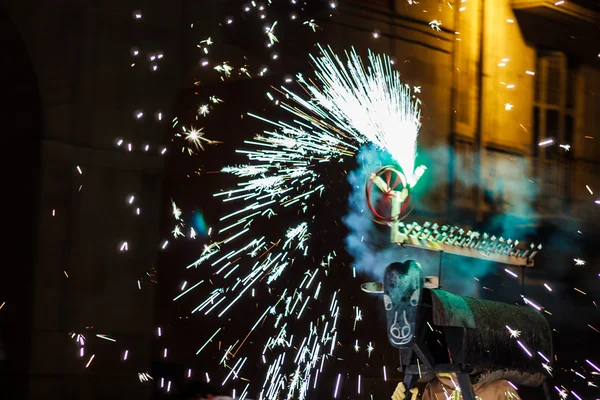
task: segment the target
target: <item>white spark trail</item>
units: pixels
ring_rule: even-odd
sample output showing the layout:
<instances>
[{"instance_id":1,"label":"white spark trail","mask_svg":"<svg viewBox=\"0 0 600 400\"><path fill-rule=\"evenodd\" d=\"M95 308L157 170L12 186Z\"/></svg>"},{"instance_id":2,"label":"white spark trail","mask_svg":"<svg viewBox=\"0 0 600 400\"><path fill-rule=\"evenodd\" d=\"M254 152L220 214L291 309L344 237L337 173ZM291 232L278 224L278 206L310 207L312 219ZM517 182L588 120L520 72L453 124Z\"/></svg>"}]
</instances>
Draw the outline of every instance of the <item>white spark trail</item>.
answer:
<instances>
[{"instance_id":1,"label":"white spark trail","mask_svg":"<svg viewBox=\"0 0 600 400\"><path fill-rule=\"evenodd\" d=\"M420 125L420 110L408 87L401 82L399 73L393 70L390 58L370 52L366 69L355 50L348 52L345 63L330 50L319 46L320 55L311 57L317 79L310 80L297 76L301 89L296 92L283 87L276 92L282 96L277 104L289 118L275 122L255 114L248 115L269 124L268 128L235 152L246 158L247 163L226 166L220 171L239 178L236 185L213 194L232 210L219 218L218 235L205 245L200 257L186 268L202 266L211 270L210 291L192 312L214 313L221 319L235 305L266 288L272 296L263 296L257 304L264 311L244 339L228 346L222 362L235 358L254 329L275 329L265 345L261 356L266 368L260 398L308 398L308 391L315 386L326 359L332 358L338 344L338 321L343 307L338 301L338 293L322 284L332 264L334 252L317 264L296 260L308 256L314 210L320 204L319 199L331 184L331 175L320 172L329 165L338 164L354 157L363 145L374 144L383 152L389 153L410 181L415 183L420 169L415 169L416 141ZM188 145L183 150L192 153L213 142L204 137L202 129L184 129L182 134ZM273 289L291 267L306 268L306 275L293 286L278 292ZM245 355L238 357L223 383L241 376L244 365L253 365ZM283 212L294 212L301 220L285 227L268 221ZM331 297L330 307L316 317L315 310L321 309L319 295ZM201 281L173 299L178 299L208 285L200 286ZM255 227L268 222L269 235L257 234ZM214 68L226 76L230 73L225 63ZM173 202L173 211L176 221L182 214ZM355 324L363 315L356 309ZM218 331L198 351L211 343ZM274 23L266 34L273 34ZM336 395L341 380L338 376ZM369 343L369 356L373 349Z\"/></svg>"}]
</instances>

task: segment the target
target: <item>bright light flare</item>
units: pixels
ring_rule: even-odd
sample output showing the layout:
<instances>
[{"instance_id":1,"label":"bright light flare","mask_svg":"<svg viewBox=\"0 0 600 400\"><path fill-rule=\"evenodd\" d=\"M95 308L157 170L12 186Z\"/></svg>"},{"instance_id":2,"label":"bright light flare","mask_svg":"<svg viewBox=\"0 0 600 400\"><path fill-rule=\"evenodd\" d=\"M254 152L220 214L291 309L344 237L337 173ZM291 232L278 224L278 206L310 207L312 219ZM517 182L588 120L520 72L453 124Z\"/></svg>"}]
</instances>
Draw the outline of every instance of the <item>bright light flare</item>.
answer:
<instances>
[{"instance_id":1,"label":"bright light flare","mask_svg":"<svg viewBox=\"0 0 600 400\"><path fill-rule=\"evenodd\" d=\"M311 107L321 114L327 113L338 128L351 135L358 144L373 143L382 150L386 151L397 161L403 172L409 179L415 171L416 142L420 125L420 111L412 96L410 88L401 82L399 72L393 70L390 58L384 55L377 55L370 51L368 56L369 66L365 68L363 61L353 48L347 55L347 62L343 61L329 49L319 46L322 55L318 57L311 56L320 85L310 84L300 75L298 80L304 86L316 103ZM293 98L303 105L308 104L293 94Z\"/></svg>"},{"instance_id":2,"label":"bright light flare","mask_svg":"<svg viewBox=\"0 0 600 400\"><path fill-rule=\"evenodd\" d=\"M226 166L220 172L235 175L239 180L234 187L213 194L231 207L231 212L220 217L216 237L204 245L199 258L187 267L192 268L204 263L214 271L210 292L191 312L214 313L221 319L230 308L245 301L266 286L273 296L261 298L262 314L239 344L224 345L221 363L231 369L222 384L241 377L242 367L252 364L247 357L235 356L256 328L269 325L276 330L268 339L262 355L265 372L260 398L267 399L280 397L306 399L310 385L314 387L327 359L331 358L338 345L338 318L342 314L336 292L328 292L322 281L332 262L335 252L310 267L301 259L308 256L315 205L329 185L330 178L321 175L317 165L327 163L340 163L355 156L362 146L371 144L392 155L413 187L425 171L424 167L415 168L416 146L421 114L408 85L401 84L399 73L393 70L389 57L370 54L366 67L353 49L344 62L329 50L319 46L322 55L312 57L317 79L305 79L301 74L296 77L301 88L296 92L284 87L268 93L290 117L283 121L273 121L254 114L248 115L269 124L269 128L235 152L247 157L247 164ZM252 228L280 214L292 212L303 219L289 226L277 227L281 234L264 236ZM270 288L291 268L306 268L305 277L299 285L285 288L279 296ZM201 130L184 130L179 136L185 139L184 151L197 150L206 141ZM331 300L328 311L314 319L307 310L330 294ZM208 336L196 354L218 341L219 329ZM202 282L182 288L174 301L195 290ZM173 215L177 226L182 225L181 210L172 202ZM230 71L225 63L215 68L226 78ZM339 373L334 392L337 398L341 377ZM355 322L362 320L362 312L356 308ZM374 348L370 342L366 348L369 358ZM277 26L273 24L265 28L267 35ZM315 30L314 21L307 21L306 25ZM173 235L179 236L183 231L180 227ZM223 280L217 284L212 282L216 277ZM267 72L262 66L259 73ZM293 332L288 324L293 322Z\"/></svg>"}]
</instances>

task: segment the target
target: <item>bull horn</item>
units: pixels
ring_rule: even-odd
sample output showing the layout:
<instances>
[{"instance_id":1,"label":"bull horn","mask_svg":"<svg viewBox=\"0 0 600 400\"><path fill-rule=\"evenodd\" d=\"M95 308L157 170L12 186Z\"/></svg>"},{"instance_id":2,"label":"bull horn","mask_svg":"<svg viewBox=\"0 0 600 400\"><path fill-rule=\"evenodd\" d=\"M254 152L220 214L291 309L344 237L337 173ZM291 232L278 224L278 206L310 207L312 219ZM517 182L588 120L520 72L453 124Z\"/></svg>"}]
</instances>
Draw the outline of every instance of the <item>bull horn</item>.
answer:
<instances>
[{"instance_id":1,"label":"bull horn","mask_svg":"<svg viewBox=\"0 0 600 400\"><path fill-rule=\"evenodd\" d=\"M361 285L361 290L364 292L372 294L383 294L384 292L384 284L381 282L368 282Z\"/></svg>"}]
</instances>

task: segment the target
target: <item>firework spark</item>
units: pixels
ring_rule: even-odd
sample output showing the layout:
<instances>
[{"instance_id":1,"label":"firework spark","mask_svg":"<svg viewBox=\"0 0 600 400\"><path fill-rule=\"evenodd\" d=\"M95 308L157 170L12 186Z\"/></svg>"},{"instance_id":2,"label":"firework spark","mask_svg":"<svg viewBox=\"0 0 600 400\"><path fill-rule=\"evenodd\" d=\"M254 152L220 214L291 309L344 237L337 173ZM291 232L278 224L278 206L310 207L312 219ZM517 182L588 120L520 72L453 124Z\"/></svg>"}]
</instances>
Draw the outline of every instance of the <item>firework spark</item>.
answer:
<instances>
[{"instance_id":1,"label":"firework spark","mask_svg":"<svg viewBox=\"0 0 600 400\"><path fill-rule=\"evenodd\" d=\"M247 148L236 151L248 158L248 164L223 167L221 172L235 175L239 180L237 187L214 194L231 208L231 212L221 217L218 238L207 244L199 258L187 267L194 268L206 263L215 269L214 276L221 279L221 285L213 288L192 312L215 313L219 319L262 285L272 287L300 257L308 256L315 200L320 198L329 183L319 172L318 165L344 162L356 155L361 146L371 144L390 154L408 176L422 173L415 170L416 142L419 126L419 112L408 87L402 84L388 57L369 54L370 68L366 69L355 51L348 52L346 65L329 50L320 47L322 56L311 57L316 70L316 80L308 80L299 75L298 81L308 99L285 87L278 91L286 97L278 104L291 117L287 122L269 120L254 114L249 114L273 127L245 143ZM328 254L321 263L306 268L304 278L296 287L286 288L269 303L263 303L263 311L243 340L226 348L222 362L238 357L223 383L240 377L248 356L236 356L246 341L259 326L271 326L273 332L264 347L261 357L267 368L259 398L276 398L278 393L285 391L288 398L305 399L324 367L324 361L332 356L337 346L338 318L341 311L337 291L325 293L321 280L332 265L335 254ZM287 228L279 237L270 238L254 233L255 221L264 221L291 207L305 220ZM320 298L330 298L329 312L315 319L305 311ZM185 130L187 140L199 146L202 136ZM296 324L292 335L290 331L292 321L302 321L305 332ZM356 307L354 324L362 319L362 312ZM370 357L373 348L370 342L366 349ZM180 216L174 203L173 212L176 219ZM179 236L182 230L175 228L172 235ZM175 298L194 292L190 288ZM212 336L201 349L212 341Z\"/></svg>"},{"instance_id":2,"label":"firework spark","mask_svg":"<svg viewBox=\"0 0 600 400\"><path fill-rule=\"evenodd\" d=\"M210 145L218 144L222 142L220 142L206 138L204 135L203 128L196 129L192 127L188 130L184 125L182 128L182 133L176 133L175 136L178 137L183 137L185 140L185 144L182 148L182 152L186 152L190 155L195 155L197 150L204 150L203 143ZM202 113L202 109L198 112Z\"/></svg>"},{"instance_id":3,"label":"firework spark","mask_svg":"<svg viewBox=\"0 0 600 400\"><path fill-rule=\"evenodd\" d=\"M328 273L336 263L334 251L319 261L303 262L301 257L309 255L314 204L329 187L327 177L321 175L317 166L343 162L354 157L362 145L375 144L379 149L390 153L413 184L420 168L414 168L415 146L419 125L418 100L413 104L414 97L391 68L394 62L386 57L369 54L369 67L365 70L362 61L353 50L343 62L331 52L319 47L323 55L312 58L318 74L315 81L297 76L303 90L296 92L283 88L278 91L286 98L272 101L289 114L285 122L267 120L257 115L250 115L271 125L272 129L245 143L245 148L237 151L247 157L249 164L223 167L222 172L234 175L239 179L237 187L215 195L231 208L231 212L222 217L217 239L204 244L200 257L187 268L204 266L214 270L217 283L193 311L221 316L265 286L271 295L257 299L258 316L243 341L223 345L221 362L229 371L223 382L243 380L243 367L254 364L243 345L257 329L269 329L273 332L264 347L261 357L266 369L260 399L307 398L310 388L315 388L326 361L332 358L338 342L338 318L341 314L339 291L330 291L326 284ZM253 221L274 219L285 210L293 209L302 220L265 236L255 233ZM182 152L195 154L207 144L219 143L206 138L202 128L185 130L175 136L183 138ZM204 67L212 65L224 81L235 72L252 78L249 66L231 66L228 61L212 62L205 58L199 63ZM184 225L181 211L173 201L173 215L177 222L171 233L176 238L189 231L189 239L197 237L194 228ZM289 267L305 269L303 277L282 292L272 285L284 280ZM208 287L208 279L183 284L175 300ZM224 101L211 95L196 111L199 116L208 117L214 105ZM267 17L266 4L251 1L243 6L244 13L255 9L261 21ZM150 144L127 142L118 138L117 148L150 151ZM270 47L280 43L274 31L278 22L263 27ZM221 326L204 343L197 353L220 340ZM86 336L72 333L83 361ZM206 56L214 42L210 37L199 42L198 47ZM150 69L157 70L161 52L149 54ZM353 307L354 331L364 315L358 307ZM241 390L233 390L233 397L243 399L248 393L249 383ZM556 387L560 397L580 397L574 392ZM303 24L314 32L321 27L311 18ZM329 309L315 318L311 311L322 304ZM336 370L335 398L344 379ZM147 120L151 114L137 110L133 118ZM541 365L551 375L550 359L536 352L546 362ZM155 380L147 372L137 374L141 382ZM440 31L442 23L435 19L429 23L432 30ZM116 340L104 334L89 335L112 343ZM168 150L160 144L151 144L162 156ZM163 378L157 378L168 393L172 385ZM510 336L516 339L521 333L507 326ZM128 241L120 241L120 252L128 251ZM374 348L370 341L365 347L369 359ZM552 138L540 142L541 148L555 143ZM95 358L93 354L83 362L87 369ZM525 343L517 342L527 355L532 356ZM525 298L525 303L540 311L541 307ZM372 37L380 40L382 32L374 29ZM142 19L142 11L134 11L133 19ZM132 55L140 61L139 50L133 47ZM264 75L269 66L262 66L257 74ZM559 144L565 152L570 150L570 144ZM590 361L585 360L591 367L600 373L600 369ZM575 265L584 266L585 260L575 259ZM356 338L353 345L356 352L361 349ZM153 273L146 273L150 281L156 283ZM358 393L361 393L361 376L358 374ZM514 105L505 103L505 110L510 111ZM163 114L157 111L156 119L161 122ZM296 12L289 14L292 20L299 18ZM127 360L129 350L124 350L123 360ZM234 22L232 18L226 17L226 25ZM270 57L275 60L279 53L273 52ZM82 168L76 166L78 174L83 175ZM421 93L418 85L413 93ZM338 5L331 0L331 9ZM384 380L388 376L383 366ZM206 382L212 381L206 372ZM409 0L410 6L419 3ZM159 326L158 337L163 336ZM509 60L503 59L501 67ZM550 286L543 284L550 293Z\"/></svg>"},{"instance_id":4,"label":"firework spark","mask_svg":"<svg viewBox=\"0 0 600 400\"><path fill-rule=\"evenodd\" d=\"M317 116L329 113L334 125L340 130L349 134L354 142L360 145L371 143L392 156L409 179L415 171L416 142L420 124L420 112L416 101L412 100L410 88L401 82L399 72L393 70L390 58L369 52L368 56L370 67L366 70L361 59L354 49L346 55L348 59L345 64L331 51L319 46L322 56L310 57L316 69L316 75L322 85L308 84L302 76L299 79L316 103L312 106L287 90L288 94L302 106L314 109Z\"/></svg>"}]
</instances>

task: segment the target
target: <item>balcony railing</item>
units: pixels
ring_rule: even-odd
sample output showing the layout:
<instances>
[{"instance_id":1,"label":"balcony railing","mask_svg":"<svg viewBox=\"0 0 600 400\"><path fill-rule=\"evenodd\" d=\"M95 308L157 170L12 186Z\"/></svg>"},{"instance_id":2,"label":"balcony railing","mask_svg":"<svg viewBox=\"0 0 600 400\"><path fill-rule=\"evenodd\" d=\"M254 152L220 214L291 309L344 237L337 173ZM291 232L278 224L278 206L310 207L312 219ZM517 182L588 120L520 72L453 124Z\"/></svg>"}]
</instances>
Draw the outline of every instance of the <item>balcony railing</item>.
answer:
<instances>
[{"instance_id":1,"label":"balcony railing","mask_svg":"<svg viewBox=\"0 0 600 400\"><path fill-rule=\"evenodd\" d=\"M567 16L578 20L596 24L600 19L600 14L594 11L569 1L559 2L552 0L512 0L511 2L513 9L540 13L551 18L559 18Z\"/></svg>"}]
</instances>

